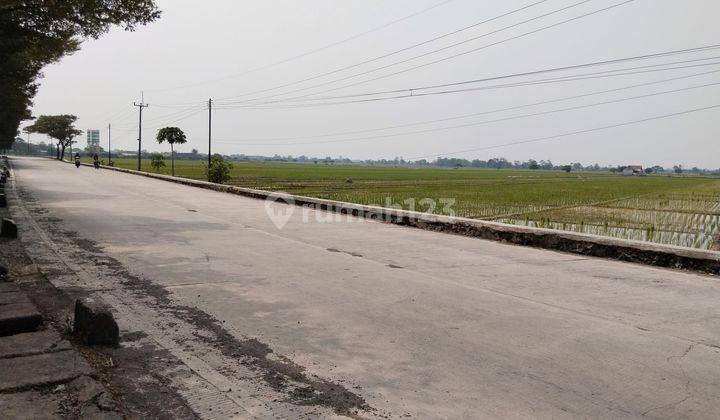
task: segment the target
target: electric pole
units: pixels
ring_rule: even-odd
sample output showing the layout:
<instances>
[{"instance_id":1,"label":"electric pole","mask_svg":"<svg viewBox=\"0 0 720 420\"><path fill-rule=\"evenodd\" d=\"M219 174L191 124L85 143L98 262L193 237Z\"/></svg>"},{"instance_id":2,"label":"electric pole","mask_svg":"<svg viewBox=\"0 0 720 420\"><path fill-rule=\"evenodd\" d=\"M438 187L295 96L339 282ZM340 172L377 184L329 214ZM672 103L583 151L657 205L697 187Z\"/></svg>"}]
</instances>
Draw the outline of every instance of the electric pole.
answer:
<instances>
[{"instance_id":1,"label":"electric pole","mask_svg":"<svg viewBox=\"0 0 720 420\"><path fill-rule=\"evenodd\" d=\"M212 135L212 99L209 99L208 102L208 170L210 170L212 152L211 154L211 147L212 141L211 143Z\"/></svg>"},{"instance_id":2,"label":"electric pole","mask_svg":"<svg viewBox=\"0 0 720 420\"><path fill-rule=\"evenodd\" d=\"M112 165L111 164L111 124L108 124L108 166Z\"/></svg>"},{"instance_id":3,"label":"electric pole","mask_svg":"<svg viewBox=\"0 0 720 420\"><path fill-rule=\"evenodd\" d=\"M141 172L141 162L142 150L141 146L142 142L142 117L143 109L149 106L148 104L145 104L142 99L139 104L134 101L133 105L139 108L139 122L138 145L138 163L137 170Z\"/></svg>"},{"instance_id":4,"label":"electric pole","mask_svg":"<svg viewBox=\"0 0 720 420\"><path fill-rule=\"evenodd\" d=\"M27 136L28 151L28 155L32 154L31 153L30 137L30 133L28 131Z\"/></svg>"}]
</instances>

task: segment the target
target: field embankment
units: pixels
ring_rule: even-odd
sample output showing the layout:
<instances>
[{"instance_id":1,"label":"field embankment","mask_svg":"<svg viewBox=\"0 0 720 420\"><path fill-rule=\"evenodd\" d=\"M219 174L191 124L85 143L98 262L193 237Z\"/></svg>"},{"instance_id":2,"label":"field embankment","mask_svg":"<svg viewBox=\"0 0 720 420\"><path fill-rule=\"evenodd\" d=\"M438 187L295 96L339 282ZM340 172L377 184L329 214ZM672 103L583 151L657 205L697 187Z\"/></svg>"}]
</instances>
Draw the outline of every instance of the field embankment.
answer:
<instances>
[{"instance_id":1,"label":"field embankment","mask_svg":"<svg viewBox=\"0 0 720 420\"><path fill-rule=\"evenodd\" d=\"M720 230L720 179L686 176L657 175L641 177L591 172L568 173L553 171L419 168L346 165L263 163L234 163L232 185L271 191L281 191L293 194L330 200L495 221L532 227L537 227L702 249L714 248ZM176 161L176 175L193 179L205 179L202 161ZM117 159L116 166L134 170L138 161L130 159ZM143 171L152 172L148 161L143 161ZM167 173L169 169L165 168L159 173Z\"/></svg>"}]
</instances>

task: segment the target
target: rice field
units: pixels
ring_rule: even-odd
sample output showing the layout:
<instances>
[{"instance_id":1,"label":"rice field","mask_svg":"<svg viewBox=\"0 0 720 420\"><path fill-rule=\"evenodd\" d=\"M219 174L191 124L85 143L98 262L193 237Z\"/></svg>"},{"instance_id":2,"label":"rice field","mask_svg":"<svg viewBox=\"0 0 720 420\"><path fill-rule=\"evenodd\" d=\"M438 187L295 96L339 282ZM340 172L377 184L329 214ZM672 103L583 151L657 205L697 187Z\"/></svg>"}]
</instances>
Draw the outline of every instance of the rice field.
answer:
<instances>
[{"instance_id":1,"label":"rice field","mask_svg":"<svg viewBox=\"0 0 720 420\"><path fill-rule=\"evenodd\" d=\"M376 205L517 224L704 249L709 249L720 244L720 178L660 175L641 177L629 177L607 173L472 169L466 168L454 169L275 163L251 163L235 162L232 174L232 184L240 186L363 204ZM196 179L204 179L202 161L176 161L176 175ZM116 165L135 170L137 161L118 159ZM150 171L149 161L143 161L143 170ZM167 166L160 173L169 173L169 161Z\"/></svg>"}]
</instances>

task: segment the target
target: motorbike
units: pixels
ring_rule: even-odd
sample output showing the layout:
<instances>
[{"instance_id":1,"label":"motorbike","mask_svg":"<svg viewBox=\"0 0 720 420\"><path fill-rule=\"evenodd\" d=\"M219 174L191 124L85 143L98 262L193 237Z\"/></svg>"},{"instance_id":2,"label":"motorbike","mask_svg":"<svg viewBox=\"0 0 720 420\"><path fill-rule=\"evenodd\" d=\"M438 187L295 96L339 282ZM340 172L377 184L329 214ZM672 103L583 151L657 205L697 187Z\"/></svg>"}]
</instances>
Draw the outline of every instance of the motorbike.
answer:
<instances>
[{"instance_id":1,"label":"motorbike","mask_svg":"<svg viewBox=\"0 0 720 420\"><path fill-rule=\"evenodd\" d=\"M94 167L95 169L99 169L100 165L100 162L97 160L95 160L94 163Z\"/></svg>"},{"instance_id":2,"label":"motorbike","mask_svg":"<svg viewBox=\"0 0 720 420\"><path fill-rule=\"evenodd\" d=\"M75 160L75 164L76 168L79 168L81 163L79 158L76 158Z\"/></svg>"}]
</instances>

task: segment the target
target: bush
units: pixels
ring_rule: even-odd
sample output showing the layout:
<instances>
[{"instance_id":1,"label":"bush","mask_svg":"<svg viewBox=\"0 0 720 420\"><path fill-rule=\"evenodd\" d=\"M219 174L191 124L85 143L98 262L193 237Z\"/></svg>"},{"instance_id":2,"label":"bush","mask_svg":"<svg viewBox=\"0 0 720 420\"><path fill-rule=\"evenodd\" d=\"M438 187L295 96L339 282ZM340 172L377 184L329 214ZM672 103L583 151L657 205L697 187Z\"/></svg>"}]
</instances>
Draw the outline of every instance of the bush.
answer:
<instances>
[{"instance_id":1,"label":"bush","mask_svg":"<svg viewBox=\"0 0 720 420\"><path fill-rule=\"evenodd\" d=\"M163 155L159 153L153 153L151 156L151 162L150 164L151 166L155 172L159 172L161 168L166 166L165 163L165 159Z\"/></svg>"},{"instance_id":2,"label":"bush","mask_svg":"<svg viewBox=\"0 0 720 420\"><path fill-rule=\"evenodd\" d=\"M209 181L214 183L223 184L231 179L231 174L232 164L228 162L220 155L214 155L211 159L210 167L208 168L205 164L205 173Z\"/></svg>"}]
</instances>

